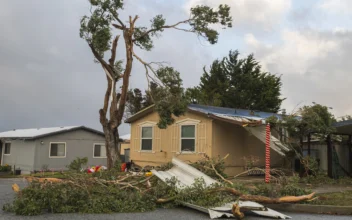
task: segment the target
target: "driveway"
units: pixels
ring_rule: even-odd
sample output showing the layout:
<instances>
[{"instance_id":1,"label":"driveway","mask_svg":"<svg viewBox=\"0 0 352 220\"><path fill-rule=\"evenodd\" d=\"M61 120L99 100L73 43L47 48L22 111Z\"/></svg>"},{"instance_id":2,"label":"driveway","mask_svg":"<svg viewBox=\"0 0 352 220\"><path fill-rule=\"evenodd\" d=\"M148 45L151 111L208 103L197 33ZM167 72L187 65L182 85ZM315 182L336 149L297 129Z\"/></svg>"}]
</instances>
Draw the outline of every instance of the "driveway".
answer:
<instances>
[{"instance_id":1,"label":"driveway","mask_svg":"<svg viewBox=\"0 0 352 220\"><path fill-rule=\"evenodd\" d=\"M42 220L63 220L67 219L84 220L113 220L117 219L132 220L142 220L157 219L161 220L165 219L170 220L185 220L210 219L206 214L190 209L186 208L164 209L159 209L155 211L151 212L143 213L127 213L105 214L48 214L37 216L32 217L24 216L17 216L11 213L6 213L2 211L2 206L13 199L14 193L11 188L12 183L17 183L22 189L27 183L21 179L0 179L0 220L25 220L29 219ZM292 219L307 220L327 220L331 219L344 220L350 220L352 216L340 216L318 215L312 215L292 213L284 213L294 218ZM264 219L266 218L250 217L245 218L251 220L257 220Z\"/></svg>"}]
</instances>

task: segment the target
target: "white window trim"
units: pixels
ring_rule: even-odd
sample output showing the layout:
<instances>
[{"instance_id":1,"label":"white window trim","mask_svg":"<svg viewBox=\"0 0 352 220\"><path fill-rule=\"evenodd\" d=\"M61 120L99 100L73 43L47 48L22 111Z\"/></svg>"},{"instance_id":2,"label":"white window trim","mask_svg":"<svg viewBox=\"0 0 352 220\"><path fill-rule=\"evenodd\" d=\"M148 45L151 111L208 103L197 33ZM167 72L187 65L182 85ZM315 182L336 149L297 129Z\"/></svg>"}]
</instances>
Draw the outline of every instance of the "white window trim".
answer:
<instances>
[{"instance_id":1,"label":"white window trim","mask_svg":"<svg viewBox=\"0 0 352 220\"><path fill-rule=\"evenodd\" d=\"M94 156L94 152L95 148L96 145L100 145L105 147L105 152L106 150L106 148L105 143L94 143L93 146L93 158L107 158L107 156L100 156L98 157Z\"/></svg>"},{"instance_id":2,"label":"white window trim","mask_svg":"<svg viewBox=\"0 0 352 220\"><path fill-rule=\"evenodd\" d=\"M175 122L176 124L183 125L195 125L200 123L201 121L199 120L188 118L181 120Z\"/></svg>"},{"instance_id":3,"label":"white window trim","mask_svg":"<svg viewBox=\"0 0 352 220\"><path fill-rule=\"evenodd\" d=\"M138 124L138 126L143 127L151 127L157 125L157 123L155 122L149 121L145 121L143 122Z\"/></svg>"},{"instance_id":4,"label":"white window trim","mask_svg":"<svg viewBox=\"0 0 352 220\"><path fill-rule=\"evenodd\" d=\"M143 152L154 153L153 148L153 140L154 130L154 126L148 123L148 124L146 123L145 125L141 126L140 127L140 132L141 130L140 135L141 140L140 143L140 152ZM150 150L143 150L142 147L142 140L144 139L151 139L152 141L152 149ZM142 137L143 133L142 135L142 130L144 127L148 127L152 128L152 137L150 138L144 138Z\"/></svg>"},{"instance_id":5,"label":"white window trim","mask_svg":"<svg viewBox=\"0 0 352 220\"><path fill-rule=\"evenodd\" d=\"M66 158L67 153L66 142L50 142L49 145L49 158ZM50 156L51 154L51 145L54 144L64 144L65 148L65 156Z\"/></svg>"},{"instance_id":6,"label":"white window trim","mask_svg":"<svg viewBox=\"0 0 352 220\"><path fill-rule=\"evenodd\" d=\"M11 150L12 146L12 143L8 141L6 141L3 145L3 155L7 156L11 155L11 151L13 150ZM6 144L6 143L10 143L10 154L5 154Z\"/></svg>"},{"instance_id":7,"label":"white window trim","mask_svg":"<svg viewBox=\"0 0 352 220\"><path fill-rule=\"evenodd\" d=\"M179 125L180 129L180 150L181 154L196 154L197 150L196 148L197 144L196 145L197 141L197 123L183 123ZM182 138L182 126L187 126L189 125L193 125L195 130L195 137L193 138ZM184 139L194 139L195 141L194 151L182 151L182 140Z\"/></svg>"}]
</instances>

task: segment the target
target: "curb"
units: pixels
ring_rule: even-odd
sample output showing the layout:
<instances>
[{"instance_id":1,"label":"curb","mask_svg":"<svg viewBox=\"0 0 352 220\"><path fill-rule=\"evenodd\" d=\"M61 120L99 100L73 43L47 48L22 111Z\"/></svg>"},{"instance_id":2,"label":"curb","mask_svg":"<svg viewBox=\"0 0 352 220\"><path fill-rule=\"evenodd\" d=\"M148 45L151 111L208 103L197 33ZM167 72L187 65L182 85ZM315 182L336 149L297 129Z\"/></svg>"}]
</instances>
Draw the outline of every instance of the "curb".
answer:
<instances>
[{"instance_id":1,"label":"curb","mask_svg":"<svg viewBox=\"0 0 352 220\"><path fill-rule=\"evenodd\" d=\"M267 207L275 210L291 212L298 212L316 214L323 214L342 215L352 215L352 206L343 206L323 205L317 205L297 204L266 204Z\"/></svg>"}]
</instances>

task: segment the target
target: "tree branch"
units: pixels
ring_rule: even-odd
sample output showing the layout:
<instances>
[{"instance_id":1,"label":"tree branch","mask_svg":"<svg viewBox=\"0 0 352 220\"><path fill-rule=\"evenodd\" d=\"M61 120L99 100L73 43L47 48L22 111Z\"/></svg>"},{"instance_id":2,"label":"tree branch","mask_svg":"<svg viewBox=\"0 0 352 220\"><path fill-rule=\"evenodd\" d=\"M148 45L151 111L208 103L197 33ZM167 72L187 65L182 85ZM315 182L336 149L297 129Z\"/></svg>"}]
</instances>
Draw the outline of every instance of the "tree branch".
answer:
<instances>
[{"instance_id":1,"label":"tree branch","mask_svg":"<svg viewBox=\"0 0 352 220\"><path fill-rule=\"evenodd\" d=\"M154 32L161 29L172 28L189 32L193 32L192 30L182 29L181 28L177 28L177 26L183 23L186 23L192 20L193 19L186 19L188 20L181 21L173 25L167 25L163 26L159 29L151 29L145 32L139 37L132 40L134 42L146 36L152 32Z\"/></svg>"},{"instance_id":2,"label":"tree branch","mask_svg":"<svg viewBox=\"0 0 352 220\"><path fill-rule=\"evenodd\" d=\"M123 30L125 30L125 27L123 26L121 26L117 24L113 24L111 25L118 29Z\"/></svg>"},{"instance_id":3,"label":"tree branch","mask_svg":"<svg viewBox=\"0 0 352 220\"><path fill-rule=\"evenodd\" d=\"M108 64L100 55L95 49L93 45L89 43L90 44L88 44L91 49L92 52L95 57L101 64L111 75L110 77L113 77L112 73L114 73L113 67Z\"/></svg>"},{"instance_id":4,"label":"tree branch","mask_svg":"<svg viewBox=\"0 0 352 220\"><path fill-rule=\"evenodd\" d=\"M157 74L156 72L152 67L150 64L151 63L147 63L144 61L138 56L133 52L133 56L137 58L138 62L139 60L145 67L146 69L146 71L148 67L153 73L157 78ZM147 76L148 76L156 83L160 86L161 86L159 82L157 81L147 73L149 72L147 71L146 72ZM163 85L165 86L164 83Z\"/></svg>"},{"instance_id":5,"label":"tree branch","mask_svg":"<svg viewBox=\"0 0 352 220\"><path fill-rule=\"evenodd\" d=\"M111 52L111 58L109 60L110 66L113 67L114 67L115 57L116 59L116 54L117 44L120 36L118 35L117 35L114 40L112 45Z\"/></svg>"}]
</instances>

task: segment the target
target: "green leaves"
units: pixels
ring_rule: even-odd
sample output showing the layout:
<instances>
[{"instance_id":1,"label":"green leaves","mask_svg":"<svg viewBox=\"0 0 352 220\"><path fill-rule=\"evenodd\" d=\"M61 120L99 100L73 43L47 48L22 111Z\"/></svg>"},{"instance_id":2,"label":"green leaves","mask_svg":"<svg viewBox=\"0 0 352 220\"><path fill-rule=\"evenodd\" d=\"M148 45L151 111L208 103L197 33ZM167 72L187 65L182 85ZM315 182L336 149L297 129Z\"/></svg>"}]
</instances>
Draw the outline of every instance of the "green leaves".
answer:
<instances>
[{"instance_id":1,"label":"green leaves","mask_svg":"<svg viewBox=\"0 0 352 220\"><path fill-rule=\"evenodd\" d=\"M92 12L91 16L83 16L80 22L81 25L80 30L80 37L86 40L89 44L93 46L95 50L99 53L102 58L105 51L109 50L111 46L111 42L112 34L110 26L113 20L118 16L117 11L122 8L123 4L123 0L90 0L92 8Z\"/></svg>"},{"instance_id":2,"label":"green leaves","mask_svg":"<svg viewBox=\"0 0 352 220\"><path fill-rule=\"evenodd\" d=\"M282 120L266 120L274 127L280 128L284 128L288 131L290 138L304 138L310 133L314 133L314 138L322 140L325 140L326 135L333 133L336 129L331 125L335 120L334 116L329 112L329 108L325 106L319 104L315 104L311 106L304 106L295 114L283 116Z\"/></svg>"},{"instance_id":3,"label":"green leaves","mask_svg":"<svg viewBox=\"0 0 352 220\"><path fill-rule=\"evenodd\" d=\"M179 73L171 67L164 67L157 70L156 74L158 78L163 86L155 86L151 92L155 102L155 108L159 115L160 119L158 124L159 128L165 128L170 125L174 122L173 114L177 117L185 113L187 107L187 103L183 95L184 90L182 86L182 81Z\"/></svg>"},{"instance_id":4,"label":"green leaves","mask_svg":"<svg viewBox=\"0 0 352 220\"><path fill-rule=\"evenodd\" d=\"M204 73L201 78L201 82L198 87L195 87L187 90L186 97L196 103L215 106L246 109L257 110L272 112L277 112L280 108L281 103L284 99L280 99L281 83L281 77L262 71L260 65L255 59L253 55L250 55L246 58L240 60L238 51L230 51L228 56L223 58L222 60L215 60L210 67L209 72L204 69Z\"/></svg>"},{"instance_id":5,"label":"green leaves","mask_svg":"<svg viewBox=\"0 0 352 220\"><path fill-rule=\"evenodd\" d=\"M211 44L217 43L218 37L218 32L214 29L210 27L213 24L220 24L224 28L228 27L232 27L232 18L230 15L230 7L227 5L220 5L217 11L212 8L208 6L197 6L191 9L191 19L189 23L193 29L198 35L203 37L207 39Z\"/></svg>"},{"instance_id":6,"label":"green leaves","mask_svg":"<svg viewBox=\"0 0 352 220\"><path fill-rule=\"evenodd\" d=\"M154 29L158 30L163 31L162 27L164 26L166 21L163 17L163 15L158 15L154 17L151 21L151 28ZM155 31L154 33L156 33Z\"/></svg>"},{"instance_id":7,"label":"green leaves","mask_svg":"<svg viewBox=\"0 0 352 220\"><path fill-rule=\"evenodd\" d=\"M153 46L153 42L151 38L154 36L159 37L161 33L166 29L175 29L188 32L192 32L204 38L212 44L217 43L219 33L211 26L219 25L224 28L228 28L232 27L232 18L230 15L230 7L227 5L219 5L218 10L208 7L210 6L197 6L191 9L191 14L190 19L184 20L176 23L172 25L165 25L166 21L163 15L158 15L154 17L151 21L151 29L148 30L146 27L140 27L136 28L134 34L135 44L143 49L151 50ZM187 24L191 27L189 28L178 27L183 24Z\"/></svg>"},{"instance_id":8,"label":"green leaves","mask_svg":"<svg viewBox=\"0 0 352 220\"><path fill-rule=\"evenodd\" d=\"M147 28L145 27L136 27L134 32L133 35L135 39L139 39L135 41L135 44L141 48L142 49L149 51L153 48L153 42L150 36L151 35L145 34L147 32Z\"/></svg>"}]
</instances>

